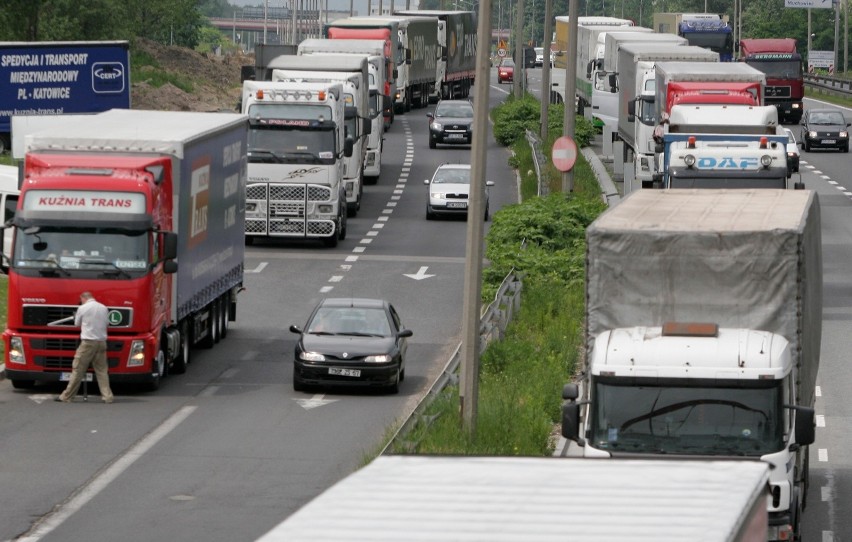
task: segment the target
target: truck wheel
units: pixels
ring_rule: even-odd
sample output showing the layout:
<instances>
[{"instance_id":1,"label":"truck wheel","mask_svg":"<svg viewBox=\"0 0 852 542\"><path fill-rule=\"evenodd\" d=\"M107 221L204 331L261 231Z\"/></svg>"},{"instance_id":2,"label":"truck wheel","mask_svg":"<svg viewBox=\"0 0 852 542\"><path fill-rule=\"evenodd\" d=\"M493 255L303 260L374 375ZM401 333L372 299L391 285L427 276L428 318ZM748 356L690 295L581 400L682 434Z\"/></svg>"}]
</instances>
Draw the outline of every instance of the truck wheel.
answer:
<instances>
[{"instance_id":1,"label":"truck wheel","mask_svg":"<svg viewBox=\"0 0 852 542\"><path fill-rule=\"evenodd\" d=\"M432 138L430 136L429 143L429 148L431 149L435 149L436 147L436 141Z\"/></svg>"},{"instance_id":2,"label":"truck wheel","mask_svg":"<svg viewBox=\"0 0 852 542\"><path fill-rule=\"evenodd\" d=\"M180 352L178 356L174 361L170 370L175 374L183 374L186 372L190 359L191 338L189 335L190 327L185 319L180 326L180 335L181 339Z\"/></svg>"},{"instance_id":3,"label":"truck wheel","mask_svg":"<svg viewBox=\"0 0 852 542\"><path fill-rule=\"evenodd\" d=\"M211 304L211 308L213 340L214 344L220 342L221 338L220 334L221 326L221 312L219 299L215 299Z\"/></svg>"},{"instance_id":4,"label":"truck wheel","mask_svg":"<svg viewBox=\"0 0 852 542\"><path fill-rule=\"evenodd\" d=\"M13 379L11 382L14 389L29 389L35 386L35 380L31 380Z\"/></svg>"},{"instance_id":5,"label":"truck wheel","mask_svg":"<svg viewBox=\"0 0 852 542\"><path fill-rule=\"evenodd\" d=\"M323 242L326 247L333 248L337 246L338 244L338 234L331 235L333 236L323 238Z\"/></svg>"},{"instance_id":6,"label":"truck wheel","mask_svg":"<svg viewBox=\"0 0 852 542\"><path fill-rule=\"evenodd\" d=\"M347 234L348 220L345 214L340 218L338 225L338 240L345 240Z\"/></svg>"},{"instance_id":7,"label":"truck wheel","mask_svg":"<svg viewBox=\"0 0 852 542\"><path fill-rule=\"evenodd\" d=\"M148 385L150 391L155 391L159 389L162 380L166 375L166 365L165 361L166 357L161 345L153 361L156 366L157 371L157 375Z\"/></svg>"},{"instance_id":8,"label":"truck wheel","mask_svg":"<svg viewBox=\"0 0 852 542\"><path fill-rule=\"evenodd\" d=\"M205 324L205 333L203 338L199 341L199 345L203 348L208 349L213 347L215 343L214 324L215 316L212 307L208 307L208 312Z\"/></svg>"},{"instance_id":9,"label":"truck wheel","mask_svg":"<svg viewBox=\"0 0 852 542\"><path fill-rule=\"evenodd\" d=\"M220 340L225 339L228 333L229 321L229 315L230 295L227 293L221 296L219 301L220 313L219 324L220 322L219 334Z\"/></svg>"}]
</instances>

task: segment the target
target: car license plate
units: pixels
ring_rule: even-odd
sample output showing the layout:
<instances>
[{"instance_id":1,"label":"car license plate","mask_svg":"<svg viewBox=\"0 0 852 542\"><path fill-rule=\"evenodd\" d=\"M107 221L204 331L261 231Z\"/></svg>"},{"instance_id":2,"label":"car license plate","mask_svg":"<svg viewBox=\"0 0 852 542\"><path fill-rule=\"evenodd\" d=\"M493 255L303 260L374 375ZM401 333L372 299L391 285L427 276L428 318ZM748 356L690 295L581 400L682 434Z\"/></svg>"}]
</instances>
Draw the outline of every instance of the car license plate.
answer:
<instances>
[{"instance_id":1,"label":"car license plate","mask_svg":"<svg viewBox=\"0 0 852 542\"><path fill-rule=\"evenodd\" d=\"M72 373L70 372L61 372L60 375L60 381L66 382L70 380ZM93 380L93 374L91 373L86 373L85 378L86 382L92 382Z\"/></svg>"},{"instance_id":2,"label":"car license plate","mask_svg":"<svg viewBox=\"0 0 852 542\"><path fill-rule=\"evenodd\" d=\"M836 142L836 140L832 139L825 139L820 142L823 144L835 144Z\"/></svg>"},{"instance_id":3,"label":"car license plate","mask_svg":"<svg viewBox=\"0 0 852 542\"><path fill-rule=\"evenodd\" d=\"M447 205L448 208L459 208L466 209L467 207L467 202L448 202Z\"/></svg>"},{"instance_id":4,"label":"car license plate","mask_svg":"<svg viewBox=\"0 0 852 542\"><path fill-rule=\"evenodd\" d=\"M457 134L453 133L455 134L449 134L448 137L450 139L464 139L464 134Z\"/></svg>"},{"instance_id":5,"label":"car license plate","mask_svg":"<svg viewBox=\"0 0 852 542\"><path fill-rule=\"evenodd\" d=\"M360 377L361 373L360 370L347 369L337 368L329 368L329 374L331 375L351 377Z\"/></svg>"}]
</instances>

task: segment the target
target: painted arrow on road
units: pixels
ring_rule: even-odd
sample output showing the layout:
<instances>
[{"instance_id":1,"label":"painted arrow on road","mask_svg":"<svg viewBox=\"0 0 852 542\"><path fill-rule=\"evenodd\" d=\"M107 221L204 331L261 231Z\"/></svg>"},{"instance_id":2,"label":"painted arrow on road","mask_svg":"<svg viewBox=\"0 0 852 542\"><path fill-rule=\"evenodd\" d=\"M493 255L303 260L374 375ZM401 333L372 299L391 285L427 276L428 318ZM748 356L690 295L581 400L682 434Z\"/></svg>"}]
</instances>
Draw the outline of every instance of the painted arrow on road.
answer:
<instances>
[{"instance_id":1,"label":"painted arrow on road","mask_svg":"<svg viewBox=\"0 0 852 542\"><path fill-rule=\"evenodd\" d=\"M429 266L422 266L416 274L404 274L404 276L411 278L418 281L427 278L434 277L434 274L425 274Z\"/></svg>"},{"instance_id":2,"label":"painted arrow on road","mask_svg":"<svg viewBox=\"0 0 852 542\"><path fill-rule=\"evenodd\" d=\"M337 399L332 399L330 400L324 399L324 394L315 394L314 396L308 399L295 399L298 404L307 410L326 405L337 401Z\"/></svg>"}]
</instances>

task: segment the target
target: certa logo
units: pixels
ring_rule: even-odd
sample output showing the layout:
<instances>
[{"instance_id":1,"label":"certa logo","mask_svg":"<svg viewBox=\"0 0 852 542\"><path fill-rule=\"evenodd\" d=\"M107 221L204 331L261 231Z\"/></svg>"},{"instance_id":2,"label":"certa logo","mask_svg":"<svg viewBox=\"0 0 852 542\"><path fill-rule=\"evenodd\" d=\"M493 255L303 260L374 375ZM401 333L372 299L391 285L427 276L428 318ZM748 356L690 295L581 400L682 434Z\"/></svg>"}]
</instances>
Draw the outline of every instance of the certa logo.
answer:
<instances>
[{"instance_id":1,"label":"certa logo","mask_svg":"<svg viewBox=\"0 0 852 542\"><path fill-rule=\"evenodd\" d=\"M757 167L759 163L758 157L743 157L739 158L725 157L699 157L697 160L697 167L701 169L749 169Z\"/></svg>"}]
</instances>

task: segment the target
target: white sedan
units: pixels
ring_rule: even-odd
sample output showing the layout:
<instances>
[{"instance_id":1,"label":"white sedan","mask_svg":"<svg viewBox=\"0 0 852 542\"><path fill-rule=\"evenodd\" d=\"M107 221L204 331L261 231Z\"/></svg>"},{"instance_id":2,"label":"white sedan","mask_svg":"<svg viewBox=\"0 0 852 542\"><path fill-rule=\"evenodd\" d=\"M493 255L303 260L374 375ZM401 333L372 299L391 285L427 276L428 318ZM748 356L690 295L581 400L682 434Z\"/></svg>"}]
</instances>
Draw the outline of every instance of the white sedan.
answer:
<instances>
[{"instance_id":1,"label":"white sedan","mask_svg":"<svg viewBox=\"0 0 852 542\"><path fill-rule=\"evenodd\" d=\"M431 220L440 215L452 215L467 216L469 203L471 168L470 164L442 164L436 170L431 179L427 179L423 182L428 187L426 211L426 220ZM494 185L493 181L485 182L484 220L489 220L489 187Z\"/></svg>"}]
</instances>

